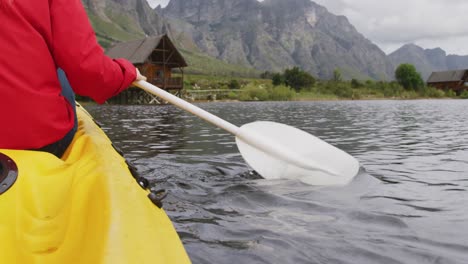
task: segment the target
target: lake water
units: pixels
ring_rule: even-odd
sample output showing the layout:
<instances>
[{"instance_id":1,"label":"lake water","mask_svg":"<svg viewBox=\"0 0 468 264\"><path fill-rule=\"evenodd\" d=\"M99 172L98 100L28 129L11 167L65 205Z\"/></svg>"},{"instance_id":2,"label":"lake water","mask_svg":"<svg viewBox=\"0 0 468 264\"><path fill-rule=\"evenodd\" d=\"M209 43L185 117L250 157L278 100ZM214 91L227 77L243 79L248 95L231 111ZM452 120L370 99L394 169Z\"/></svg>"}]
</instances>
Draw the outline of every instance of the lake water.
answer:
<instances>
[{"instance_id":1,"label":"lake water","mask_svg":"<svg viewBox=\"0 0 468 264\"><path fill-rule=\"evenodd\" d=\"M418 101L376 101L209 103L197 105L237 125L259 120L274 121L294 126L317 136L356 157L361 162L361 172L350 185L342 187L314 187L292 180L265 181L252 173L239 154L233 136L172 106L87 106L88 111L99 121L112 140L122 149L143 175L170 192L164 203L164 207L179 233L193 263L461 263L468 263L468 100L422 100Z\"/></svg>"}]
</instances>

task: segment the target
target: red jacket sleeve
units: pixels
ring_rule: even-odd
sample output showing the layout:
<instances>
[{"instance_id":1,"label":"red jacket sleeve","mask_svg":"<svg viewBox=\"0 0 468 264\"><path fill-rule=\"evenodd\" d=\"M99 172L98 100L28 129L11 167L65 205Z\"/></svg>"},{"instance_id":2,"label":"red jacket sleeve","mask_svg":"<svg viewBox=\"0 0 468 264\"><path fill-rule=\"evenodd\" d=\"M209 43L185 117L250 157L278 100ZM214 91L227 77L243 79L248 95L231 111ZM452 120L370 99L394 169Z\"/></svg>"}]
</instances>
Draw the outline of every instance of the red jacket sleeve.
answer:
<instances>
[{"instance_id":1,"label":"red jacket sleeve","mask_svg":"<svg viewBox=\"0 0 468 264\"><path fill-rule=\"evenodd\" d=\"M72 87L77 94L90 97L99 103L103 103L108 99L125 89L136 79L136 69L130 62L124 59L117 59L113 60L105 55L103 50L98 43L93 29L90 23L85 10L80 0L49 0L50 4L52 40L51 39L52 52L56 65L64 70Z\"/></svg>"}]
</instances>

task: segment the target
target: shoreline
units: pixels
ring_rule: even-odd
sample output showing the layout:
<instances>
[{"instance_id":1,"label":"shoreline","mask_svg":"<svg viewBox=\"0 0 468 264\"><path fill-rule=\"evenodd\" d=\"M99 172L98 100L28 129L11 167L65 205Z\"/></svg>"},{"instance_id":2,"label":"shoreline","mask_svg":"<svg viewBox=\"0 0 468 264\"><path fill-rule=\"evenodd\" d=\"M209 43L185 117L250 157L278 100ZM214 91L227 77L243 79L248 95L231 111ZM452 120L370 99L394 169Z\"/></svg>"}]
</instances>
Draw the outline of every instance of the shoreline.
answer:
<instances>
[{"instance_id":1,"label":"shoreline","mask_svg":"<svg viewBox=\"0 0 468 264\"><path fill-rule=\"evenodd\" d=\"M228 99L224 100L223 99L217 100L202 100L186 101L192 103L211 103L224 102L228 103L245 102L311 102L334 101L406 101L429 100L464 100L461 98L456 98L446 97L442 98L434 97L407 98L402 98L390 97L388 98L362 98L358 99L344 98L314 98L286 100L269 100L263 101L257 100L245 101Z\"/></svg>"},{"instance_id":2,"label":"shoreline","mask_svg":"<svg viewBox=\"0 0 468 264\"><path fill-rule=\"evenodd\" d=\"M392 97L385 98L377 97L371 97L367 98L361 98L357 99L347 98L300 98L289 100L245 100L245 101L233 99L206 100L188 100L185 98L181 98L190 103L231 103L254 102L320 102L347 101L406 101L429 100L463 100L463 98L441 97L443 98L435 97L422 97L414 98ZM100 105L92 100L77 100L80 104L84 106L93 105ZM121 104L109 103L107 102L102 105L166 105L171 103L161 104Z\"/></svg>"}]
</instances>

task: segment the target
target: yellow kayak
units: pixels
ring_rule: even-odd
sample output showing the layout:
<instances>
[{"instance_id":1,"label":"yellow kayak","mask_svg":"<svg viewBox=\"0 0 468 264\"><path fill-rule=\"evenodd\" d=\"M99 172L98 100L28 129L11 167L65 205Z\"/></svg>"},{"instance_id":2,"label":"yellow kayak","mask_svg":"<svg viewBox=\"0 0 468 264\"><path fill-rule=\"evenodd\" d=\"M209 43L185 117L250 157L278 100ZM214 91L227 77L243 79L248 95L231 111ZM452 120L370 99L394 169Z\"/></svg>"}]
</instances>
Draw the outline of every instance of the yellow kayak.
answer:
<instances>
[{"instance_id":1,"label":"yellow kayak","mask_svg":"<svg viewBox=\"0 0 468 264\"><path fill-rule=\"evenodd\" d=\"M83 108L78 106L77 111L79 122L79 128L71 146L61 160L50 154L36 151L0 150L0 263L25 263L29 264L42 263L46 264L65 263L126 263L191 263L170 220L163 210L156 206L158 199L148 199L149 191L140 186L130 172L124 158L115 151L110 141Z\"/></svg>"}]
</instances>

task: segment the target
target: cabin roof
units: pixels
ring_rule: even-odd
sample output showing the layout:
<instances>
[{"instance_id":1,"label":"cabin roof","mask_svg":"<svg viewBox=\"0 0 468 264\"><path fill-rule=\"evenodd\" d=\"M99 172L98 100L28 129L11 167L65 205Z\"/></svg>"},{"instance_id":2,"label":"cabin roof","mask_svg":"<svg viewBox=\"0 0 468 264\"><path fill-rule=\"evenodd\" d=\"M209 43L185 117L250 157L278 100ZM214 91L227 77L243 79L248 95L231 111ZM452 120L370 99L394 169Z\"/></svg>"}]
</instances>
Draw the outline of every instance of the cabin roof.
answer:
<instances>
[{"instance_id":1,"label":"cabin roof","mask_svg":"<svg viewBox=\"0 0 468 264\"><path fill-rule=\"evenodd\" d=\"M448 82L462 81L464 77L467 70L453 70L451 71L432 72L432 73L428 79L428 83Z\"/></svg>"},{"instance_id":2,"label":"cabin roof","mask_svg":"<svg viewBox=\"0 0 468 264\"><path fill-rule=\"evenodd\" d=\"M116 44L106 51L106 55L112 58L124 58L128 60L134 64L144 64L147 60L153 53L163 49L168 49L173 53L170 57L168 56L171 63L169 67L186 67L187 65L186 61L166 34L163 35L148 37L144 39L136 40L125 42L121 42Z\"/></svg>"}]
</instances>

